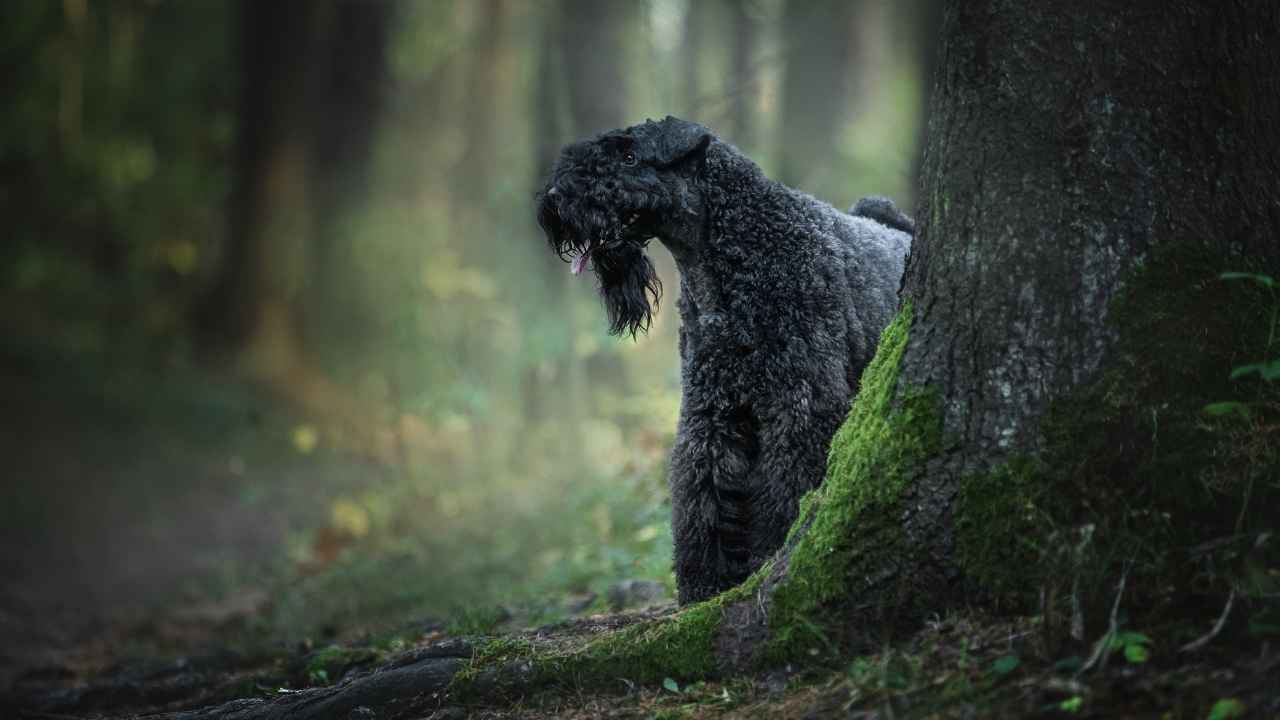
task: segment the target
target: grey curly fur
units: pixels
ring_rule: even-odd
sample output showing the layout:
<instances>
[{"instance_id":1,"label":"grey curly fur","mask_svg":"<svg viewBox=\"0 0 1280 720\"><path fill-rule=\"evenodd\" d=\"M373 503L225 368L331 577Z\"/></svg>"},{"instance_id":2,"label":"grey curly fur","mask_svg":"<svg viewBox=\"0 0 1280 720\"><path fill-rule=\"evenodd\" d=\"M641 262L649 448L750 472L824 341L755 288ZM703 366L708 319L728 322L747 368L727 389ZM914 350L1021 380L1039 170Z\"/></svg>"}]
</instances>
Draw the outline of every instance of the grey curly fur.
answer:
<instances>
[{"instance_id":1,"label":"grey curly fur","mask_svg":"<svg viewBox=\"0 0 1280 720\"><path fill-rule=\"evenodd\" d=\"M596 274L614 334L632 334L647 329L662 288L643 250L653 236L670 249L680 271L680 348L683 397L670 468L676 576L681 604L704 599L741 582L782 545L802 495L822 482L830 440L844 418L882 330L892 316L914 224L886 198L864 198L849 214L767 178L751 160L698 124L670 118L613 131L565 147L536 203L539 221L554 250L580 268L589 261Z\"/></svg>"}]
</instances>

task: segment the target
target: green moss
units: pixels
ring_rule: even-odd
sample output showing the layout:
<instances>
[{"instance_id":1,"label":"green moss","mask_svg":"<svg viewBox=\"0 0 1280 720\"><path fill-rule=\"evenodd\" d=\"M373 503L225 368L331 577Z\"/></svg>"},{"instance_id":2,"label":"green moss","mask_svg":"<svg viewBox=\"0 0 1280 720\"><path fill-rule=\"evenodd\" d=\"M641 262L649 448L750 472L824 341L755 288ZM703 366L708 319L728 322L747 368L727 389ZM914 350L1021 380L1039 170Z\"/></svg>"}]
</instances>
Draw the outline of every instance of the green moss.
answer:
<instances>
[{"instance_id":1,"label":"green moss","mask_svg":"<svg viewBox=\"0 0 1280 720\"><path fill-rule=\"evenodd\" d=\"M625 677L640 682L657 682L666 677L681 679L704 678L715 672L715 637L726 605L747 595L741 588L708 601L683 609L674 617L632 626L590 642L583 652L571 659L567 668L578 677Z\"/></svg>"},{"instance_id":2,"label":"green moss","mask_svg":"<svg viewBox=\"0 0 1280 720\"><path fill-rule=\"evenodd\" d=\"M503 667L520 667L522 672L520 685L524 691L532 687L555 685L577 687L602 686L623 678L639 683L657 683L668 677L680 680L711 677L716 671L715 641L725 607L750 596L758 585L760 574L745 584L708 601L684 608L674 615L647 621L585 639L539 646L525 639L496 638L478 646L469 665L456 675L450 686L450 695L464 698L479 685L490 684Z\"/></svg>"},{"instance_id":3,"label":"green moss","mask_svg":"<svg viewBox=\"0 0 1280 720\"><path fill-rule=\"evenodd\" d=\"M534 646L529 640L516 636L500 636L489 639L475 648L472 659L472 664L478 667L489 666L508 661L530 656L533 652Z\"/></svg>"},{"instance_id":4,"label":"green moss","mask_svg":"<svg viewBox=\"0 0 1280 720\"><path fill-rule=\"evenodd\" d=\"M997 607L1007 609L1027 609L1035 597L1039 579L1039 561L1048 526L1047 519L1039 506L1043 495L1045 473L1040 463L1031 457L1018 457L986 473L962 477L955 513L957 559L962 572L994 600Z\"/></svg>"},{"instance_id":5,"label":"green moss","mask_svg":"<svg viewBox=\"0 0 1280 720\"><path fill-rule=\"evenodd\" d=\"M848 593L848 579L862 558L892 552L903 540L894 509L914 467L937 448L940 436L940 418L937 399L931 391L898 387L898 371L906 346L913 313L908 304L883 332L876 357L864 373L860 392L844 424L833 439L825 482L802 503L801 521L809 525L791 552L787 576L774 592L770 620L771 637L761 659L770 665L803 656L816 642L827 643L827 611Z\"/></svg>"}]
</instances>

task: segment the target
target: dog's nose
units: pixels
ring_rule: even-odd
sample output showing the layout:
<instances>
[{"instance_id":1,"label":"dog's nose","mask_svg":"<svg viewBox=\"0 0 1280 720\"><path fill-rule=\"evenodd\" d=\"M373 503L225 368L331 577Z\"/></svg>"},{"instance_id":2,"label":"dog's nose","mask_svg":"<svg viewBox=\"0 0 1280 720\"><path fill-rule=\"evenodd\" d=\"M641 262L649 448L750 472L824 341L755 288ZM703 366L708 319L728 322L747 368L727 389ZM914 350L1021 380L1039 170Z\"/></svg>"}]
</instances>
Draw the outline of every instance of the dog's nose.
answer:
<instances>
[{"instance_id":1,"label":"dog's nose","mask_svg":"<svg viewBox=\"0 0 1280 720\"><path fill-rule=\"evenodd\" d=\"M558 212L559 206L564 198L564 194L560 192L556 186L551 186L546 192L544 198L545 204L554 212Z\"/></svg>"}]
</instances>

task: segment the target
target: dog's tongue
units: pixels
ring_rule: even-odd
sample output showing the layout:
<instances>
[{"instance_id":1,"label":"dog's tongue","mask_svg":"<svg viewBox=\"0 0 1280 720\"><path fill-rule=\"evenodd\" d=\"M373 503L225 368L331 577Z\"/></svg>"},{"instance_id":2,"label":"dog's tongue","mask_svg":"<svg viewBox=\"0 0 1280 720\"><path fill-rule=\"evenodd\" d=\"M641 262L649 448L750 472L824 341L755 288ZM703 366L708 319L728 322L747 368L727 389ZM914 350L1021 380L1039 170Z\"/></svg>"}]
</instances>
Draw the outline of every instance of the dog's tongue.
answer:
<instances>
[{"instance_id":1,"label":"dog's tongue","mask_svg":"<svg viewBox=\"0 0 1280 720\"><path fill-rule=\"evenodd\" d=\"M579 255L573 258L571 265L571 271L573 275L579 275L586 266L590 255L591 250L589 246Z\"/></svg>"}]
</instances>

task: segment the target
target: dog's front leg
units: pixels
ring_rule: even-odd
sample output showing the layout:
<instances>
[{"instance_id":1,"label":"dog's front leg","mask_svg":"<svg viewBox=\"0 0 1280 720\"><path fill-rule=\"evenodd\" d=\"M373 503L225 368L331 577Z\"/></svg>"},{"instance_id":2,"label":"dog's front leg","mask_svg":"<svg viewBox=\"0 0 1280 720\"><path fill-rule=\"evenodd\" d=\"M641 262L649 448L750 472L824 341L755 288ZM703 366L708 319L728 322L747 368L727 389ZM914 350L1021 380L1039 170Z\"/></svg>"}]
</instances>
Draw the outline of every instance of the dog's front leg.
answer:
<instances>
[{"instance_id":1,"label":"dog's front leg","mask_svg":"<svg viewBox=\"0 0 1280 720\"><path fill-rule=\"evenodd\" d=\"M753 468L750 484L752 489L751 564L757 568L770 558L782 545L791 526L797 518L800 498L822 482L831 439L847 412L846 403L836 404L828 401L840 397L838 391L830 395L814 395L807 383L798 383L773 397L761 410L761 429L762 443L760 456ZM837 376L824 379L827 387L838 388L845 383Z\"/></svg>"},{"instance_id":2,"label":"dog's front leg","mask_svg":"<svg viewBox=\"0 0 1280 720\"><path fill-rule=\"evenodd\" d=\"M673 510L674 561L679 603L684 604L706 599L740 583L750 573L750 498L746 482L754 459L753 436L744 434L742 418L731 414L728 418L694 411L682 414L672 455L670 482Z\"/></svg>"}]
</instances>

